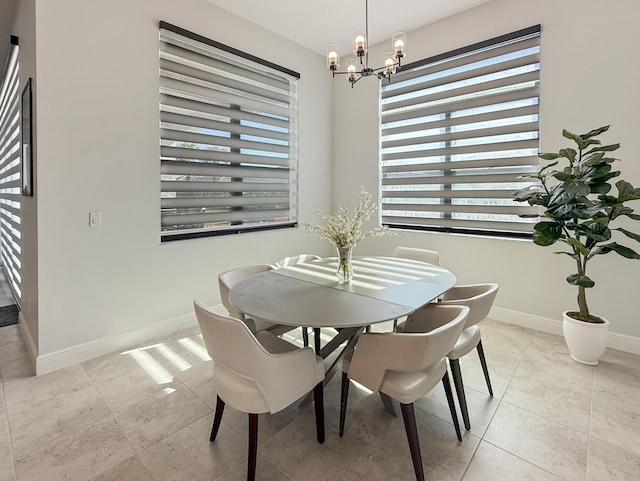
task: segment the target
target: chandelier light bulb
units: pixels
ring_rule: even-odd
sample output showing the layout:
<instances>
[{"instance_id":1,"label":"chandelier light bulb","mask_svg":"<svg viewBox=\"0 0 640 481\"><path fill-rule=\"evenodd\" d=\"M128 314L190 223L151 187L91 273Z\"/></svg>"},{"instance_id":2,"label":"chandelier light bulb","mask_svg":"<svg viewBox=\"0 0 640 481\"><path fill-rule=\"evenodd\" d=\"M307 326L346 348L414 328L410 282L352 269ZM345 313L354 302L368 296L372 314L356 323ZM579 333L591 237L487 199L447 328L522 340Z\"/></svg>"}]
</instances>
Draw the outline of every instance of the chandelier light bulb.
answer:
<instances>
[{"instance_id":1,"label":"chandelier light bulb","mask_svg":"<svg viewBox=\"0 0 640 481\"><path fill-rule=\"evenodd\" d=\"M366 32L362 29L355 29L353 36L354 47L353 51L354 55L359 56L357 57L362 57L366 54L367 50L367 45Z\"/></svg>"},{"instance_id":2,"label":"chandelier light bulb","mask_svg":"<svg viewBox=\"0 0 640 481\"><path fill-rule=\"evenodd\" d=\"M403 58L406 54L406 36L403 32L399 32L392 36L392 42L393 50L395 53L395 57L399 59L399 58Z\"/></svg>"},{"instance_id":3,"label":"chandelier light bulb","mask_svg":"<svg viewBox=\"0 0 640 481\"><path fill-rule=\"evenodd\" d=\"M327 66L330 70L334 71L338 69L340 65L339 60L340 57L338 45L332 44L327 49Z\"/></svg>"},{"instance_id":4,"label":"chandelier light bulb","mask_svg":"<svg viewBox=\"0 0 640 481\"><path fill-rule=\"evenodd\" d=\"M356 74L357 70L356 63L356 59L351 58L349 59L348 59L346 64L347 66L347 72L346 76L348 81L351 83L355 83L356 79L357 81Z\"/></svg>"},{"instance_id":5,"label":"chandelier light bulb","mask_svg":"<svg viewBox=\"0 0 640 481\"><path fill-rule=\"evenodd\" d=\"M395 68L394 53L390 52L386 52L384 56L384 62L385 68L384 73L388 76L394 73L395 73Z\"/></svg>"}]
</instances>

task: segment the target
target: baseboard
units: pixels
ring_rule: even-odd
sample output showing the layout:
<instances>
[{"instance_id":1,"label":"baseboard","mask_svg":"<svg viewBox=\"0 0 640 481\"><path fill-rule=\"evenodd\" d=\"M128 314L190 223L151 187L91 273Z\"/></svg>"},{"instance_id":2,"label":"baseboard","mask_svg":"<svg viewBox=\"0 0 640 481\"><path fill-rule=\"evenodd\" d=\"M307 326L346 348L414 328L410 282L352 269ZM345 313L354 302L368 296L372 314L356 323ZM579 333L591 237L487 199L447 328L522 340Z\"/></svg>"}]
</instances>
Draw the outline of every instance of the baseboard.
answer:
<instances>
[{"instance_id":1,"label":"baseboard","mask_svg":"<svg viewBox=\"0 0 640 481\"><path fill-rule=\"evenodd\" d=\"M23 315L22 311L20 311L18 317L18 325L25 343L26 344L34 371L36 370L36 365L35 360L37 359L38 353L37 345L34 341L30 331L26 326L26 321Z\"/></svg>"},{"instance_id":2,"label":"baseboard","mask_svg":"<svg viewBox=\"0 0 640 481\"><path fill-rule=\"evenodd\" d=\"M104 338L77 345L35 357L35 371L37 376L95 358L140 343L145 342L160 336L164 336L185 328L191 327L198 324L194 313L189 313L174 318L162 321L117 335ZM28 348L33 354L38 352L31 339L34 349Z\"/></svg>"},{"instance_id":3,"label":"baseboard","mask_svg":"<svg viewBox=\"0 0 640 481\"><path fill-rule=\"evenodd\" d=\"M499 321L537 330L551 334L562 335L562 321L559 319L552 319L511 310L498 307L493 307L490 312L489 317ZM617 333L610 331L607 343L607 347L613 349L634 354L640 354L640 338Z\"/></svg>"},{"instance_id":4,"label":"baseboard","mask_svg":"<svg viewBox=\"0 0 640 481\"><path fill-rule=\"evenodd\" d=\"M19 326L28 349L37 375L44 374L85 361L162 336L170 334L184 328L195 326L197 322L194 313L190 313L120 334L73 346L46 354L38 355L38 349L26 325L21 311L19 315ZM528 314L498 307L493 307L489 316L495 320L562 336L562 324L560 320L552 319ZM609 348L640 355L640 338L617 333L610 331L607 345ZM211 306L216 312L227 313L221 305Z\"/></svg>"}]
</instances>

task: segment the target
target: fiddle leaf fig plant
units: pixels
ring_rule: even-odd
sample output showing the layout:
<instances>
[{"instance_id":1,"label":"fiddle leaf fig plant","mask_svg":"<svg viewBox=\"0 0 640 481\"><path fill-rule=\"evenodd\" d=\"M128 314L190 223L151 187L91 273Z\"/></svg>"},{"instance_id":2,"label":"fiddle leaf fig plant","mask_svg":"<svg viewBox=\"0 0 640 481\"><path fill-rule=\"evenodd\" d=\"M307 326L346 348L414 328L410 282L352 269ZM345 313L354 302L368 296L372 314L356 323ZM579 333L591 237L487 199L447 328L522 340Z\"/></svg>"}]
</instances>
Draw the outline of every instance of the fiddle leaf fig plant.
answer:
<instances>
[{"instance_id":1,"label":"fiddle leaf fig plant","mask_svg":"<svg viewBox=\"0 0 640 481\"><path fill-rule=\"evenodd\" d=\"M618 160L607 155L619 148L620 144L603 145L596 137L608 130L609 125L578 135L563 129L563 136L573 141L574 146L561 149L556 153L541 153L539 158L552 162L541 168L537 174L521 176L528 179L538 179L536 184L515 193L515 200L542 207L541 220L534 227L533 242L541 246L548 246L561 242L565 244L567 249L555 253L569 256L574 260L576 271L566 278L568 283L578 287L577 300L579 311L567 313L573 318L588 322L604 322L589 312L585 291L596 284L587 274L588 263L595 257L613 252L627 259L640 259L640 255L634 250L613 240L614 231L631 240L640 242L640 236L622 227L612 227L615 222L625 218L640 221L640 216L627 206L628 202L640 199L640 189L623 180L615 182L616 192L612 192L612 180L620 175L620 171L614 170L612 164ZM539 217L534 214L527 214L522 217Z\"/></svg>"}]
</instances>

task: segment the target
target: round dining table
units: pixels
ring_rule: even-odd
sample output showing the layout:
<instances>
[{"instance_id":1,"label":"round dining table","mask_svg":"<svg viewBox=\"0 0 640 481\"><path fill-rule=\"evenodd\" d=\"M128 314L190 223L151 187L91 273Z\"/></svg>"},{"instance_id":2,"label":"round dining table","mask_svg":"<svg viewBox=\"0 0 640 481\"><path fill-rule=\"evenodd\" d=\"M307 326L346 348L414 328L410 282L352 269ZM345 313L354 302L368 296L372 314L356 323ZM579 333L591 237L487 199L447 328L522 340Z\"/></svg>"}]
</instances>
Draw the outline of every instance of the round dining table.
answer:
<instances>
[{"instance_id":1,"label":"round dining table","mask_svg":"<svg viewBox=\"0 0 640 481\"><path fill-rule=\"evenodd\" d=\"M352 259L354 275L350 284L338 284L336 274L338 258L327 258L272 270L252 276L240 282L231 289L229 299L231 304L246 315L279 324L317 328L328 327L339 329L365 326L399 318L410 314L439 296L455 284L456 278L451 272L439 266L418 261L396 257L363 256Z\"/></svg>"}]
</instances>

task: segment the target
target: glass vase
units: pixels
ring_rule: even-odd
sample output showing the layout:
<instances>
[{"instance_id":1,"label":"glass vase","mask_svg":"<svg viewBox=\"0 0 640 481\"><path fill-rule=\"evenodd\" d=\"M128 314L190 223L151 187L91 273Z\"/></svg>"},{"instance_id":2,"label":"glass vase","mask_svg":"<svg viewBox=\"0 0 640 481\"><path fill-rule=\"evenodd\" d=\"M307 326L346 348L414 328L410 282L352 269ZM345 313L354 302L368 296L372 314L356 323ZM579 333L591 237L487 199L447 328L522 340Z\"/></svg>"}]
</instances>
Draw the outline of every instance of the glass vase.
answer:
<instances>
[{"instance_id":1,"label":"glass vase","mask_svg":"<svg viewBox=\"0 0 640 481\"><path fill-rule=\"evenodd\" d=\"M338 255L338 267L336 272L339 285L340 284L346 284L350 283L353 276L352 255L353 246L349 247L337 247Z\"/></svg>"}]
</instances>

